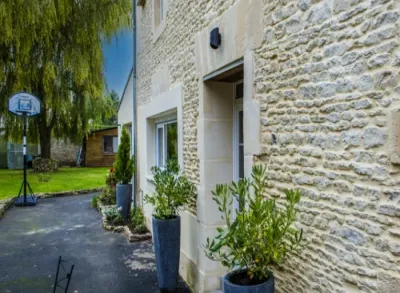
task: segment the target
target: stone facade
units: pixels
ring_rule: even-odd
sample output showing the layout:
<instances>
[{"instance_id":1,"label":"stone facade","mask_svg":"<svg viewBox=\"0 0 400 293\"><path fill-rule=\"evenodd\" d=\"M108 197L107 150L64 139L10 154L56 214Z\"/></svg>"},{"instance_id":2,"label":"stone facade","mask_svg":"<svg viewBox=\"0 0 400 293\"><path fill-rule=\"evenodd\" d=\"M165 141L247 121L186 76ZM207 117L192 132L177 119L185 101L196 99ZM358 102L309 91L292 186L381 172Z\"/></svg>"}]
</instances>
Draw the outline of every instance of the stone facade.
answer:
<instances>
[{"instance_id":1,"label":"stone facade","mask_svg":"<svg viewBox=\"0 0 400 293\"><path fill-rule=\"evenodd\" d=\"M153 35L153 6L150 0L138 12L139 45L138 56L138 108L151 104L153 99L178 85L182 86L183 162L184 172L192 181L201 186L201 150L197 147L202 144L198 121L202 119L203 76L237 58L248 56L252 61L251 69L252 83L245 86L250 94L249 108L259 111L255 124L249 119L244 130L258 129L252 139L258 138L259 149L253 150L250 162L268 164L270 183L269 195L279 200L284 188L300 188L303 193L297 225L303 229L309 244L302 254L290 260L282 269L275 271L277 292L330 293L354 293L359 292L400 293L400 201L399 134L400 54L400 0L277 0L273 1L249 0L202 0L196 1L170 0L166 14L165 27L156 40ZM195 274L198 267L205 266L201 248L207 229L201 228L202 219L192 215L185 215L184 234L192 227L196 228L195 242L183 239L184 245L192 245L197 252L184 252L190 260L182 274L197 291L202 292L217 286L215 281L211 286L201 285L202 279ZM236 46L220 48L221 56L202 51L208 42L200 36L215 24L226 25L226 32L232 32L233 37L222 34L222 41ZM233 23L241 23L240 13L255 17L261 10L262 38L258 43L259 22L243 19L243 31L238 27L229 29L229 19ZM207 274L219 275L220 271L213 267ZM139 152L139 165L144 156Z\"/></svg>"},{"instance_id":2,"label":"stone facade","mask_svg":"<svg viewBox=\"0 0 400 293\"><path fill-rule=\"evenodd\" d=\"M81 146L81 145L74 144L69 141L59 140L54 139L51 143L51 157L59 162L59 166L76 166L77 160L77 155Z\"/></svg>"}]
</instances>

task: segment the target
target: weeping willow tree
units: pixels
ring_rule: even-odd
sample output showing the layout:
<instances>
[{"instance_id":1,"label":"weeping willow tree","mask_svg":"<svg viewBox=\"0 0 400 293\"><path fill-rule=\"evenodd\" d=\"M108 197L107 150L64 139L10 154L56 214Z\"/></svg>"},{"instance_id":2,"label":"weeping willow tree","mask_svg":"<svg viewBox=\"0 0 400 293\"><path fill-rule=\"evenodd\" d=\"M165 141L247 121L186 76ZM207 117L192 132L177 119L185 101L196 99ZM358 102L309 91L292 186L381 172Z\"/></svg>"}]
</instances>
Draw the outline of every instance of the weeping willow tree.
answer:
<instances>
[{"instance_id":1,"label":"weeping willow tree","mask_svg":"<svg viewBox=\"0 0 400 293\"><path fill-rule=\"evenodd\" d=\"M21 138L22 123L21 119L7 113L7 98L12 94L25 89L39 97L42 102L42 114L29 119L28 136L31 142L40 142L42 157L50 159L51 137L66 139L77 142L86 134L91 123L101 120L105 111L110 110L103 96L105 87L103 71L103 57L101 45L103 41L109 41L116 36L117 31L130 26L132 5L131 0L0 0L0 122L5 129L5 137L16 141Z\"/></svg>"}]
</instances>

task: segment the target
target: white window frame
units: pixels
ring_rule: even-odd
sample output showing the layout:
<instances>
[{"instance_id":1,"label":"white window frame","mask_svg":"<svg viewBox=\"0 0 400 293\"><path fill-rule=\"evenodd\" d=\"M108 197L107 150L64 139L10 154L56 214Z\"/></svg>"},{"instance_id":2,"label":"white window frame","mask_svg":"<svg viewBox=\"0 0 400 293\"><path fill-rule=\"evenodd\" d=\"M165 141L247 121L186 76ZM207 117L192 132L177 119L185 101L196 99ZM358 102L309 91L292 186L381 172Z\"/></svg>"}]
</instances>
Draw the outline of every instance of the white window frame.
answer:
<instances>
[{"instance_id":1,"label":"white window frame","mask_svg":"<svg viewBox=\"0 0 400 293\"><path fill-rule=\"evenodd\" d=\"M117 153L118 147L118 136L112 135L106 135L102 136L102 142L103 154L106 155L115 155ZM113 152L106 152L104 148L105 138L112 138ZM116 145L117 149L114 150L114 142L115 138L117 141Z\"/></svg>"},{"instance_id":2,"label":"white window frame","mask_svg":"<svg viewBox=\"0 0 400 293\"><path fill-rule=\"evenodd\" d=\"M161 35L165 29L166 25L166 17L169 4L169 0L152 0L153 10L153 21L152 19L153 25L153 41L156 42ZM157 23L156 18L157 15L159 18L159 23ZM158 12L157 4L159 4L159 10Z\"/></svg>"},{"instance_id":3,"label":"white window frame","mask_svg":"<svg viewBox=\"0 0 400 293\"><path fill-rule=\"evenodd\" d=\"M167 151L167 133L166 129L169 124L178 123L177 119L169 119L171 120L166 120L162 122L156 122L155 127L155 165L159 167L163 167L166 165ZM159 151L160 153L159 144L159 138L158 131L159 129L163 129L163 142L162 146L163 160L164 161L160 162L159 157Z\"/></svg>"},{"instance_id":4,"label":"white window frame","mask_svg":"<svg viewBox=\"0 0 400 293\"><path fill-rule=\"evenodd\" d=\"M234 90L233 101L234 105L233 114L233 180L238 183L239 179L239 159L238 161L239 153L239 143L240 145L239 138L240 140L239 133L239 112L243 111L243 98L236 99L236 89L238 84L245 83L241 80L234 83ZM239 207L239 203L235 198L233 202L232 209L232 219L236 219L236 211ZM244 121L244 116L243 118ZM244 111L243 114L244 115Z\"/></svg>"},{"instance_id":5,"label":"white window frame","mask_svg":"<svg viewBox=\"0 0 400 293\"><path fill-rule=\"evenodd\" d=\"M238 152L239 146L239 112L244 110L243 109L243 98L237 99L236 98L236 89L238 84L242 84L243 80L234 83L234 97L233 95L234 103L233 124L233 179L236 183L239 179L239 163L238 159L239 151Z\"/></svg>"}]
</instances>

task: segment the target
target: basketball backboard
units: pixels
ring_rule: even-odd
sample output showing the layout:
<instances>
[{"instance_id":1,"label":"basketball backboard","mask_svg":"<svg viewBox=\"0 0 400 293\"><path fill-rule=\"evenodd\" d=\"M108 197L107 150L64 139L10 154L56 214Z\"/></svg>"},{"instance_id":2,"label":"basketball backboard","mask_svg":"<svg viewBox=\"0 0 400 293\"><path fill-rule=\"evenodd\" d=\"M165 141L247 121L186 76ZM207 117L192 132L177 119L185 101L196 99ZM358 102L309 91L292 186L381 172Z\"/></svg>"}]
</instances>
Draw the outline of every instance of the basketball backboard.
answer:
<instances>
[{"instance_id":1,"label":"basketball backboard","mask_svg":"<svg viewBox=\"0 0 400 293\"><path fill-rule=\"evenodd\" d=\"M21 92L13 95L8 99L8 110L12 113L16 115L22 116L23 115L32 116L40 114L41 110L41 103L39 99L35 96L31 94L25 92Z\"/></svg>"}]
</instances>

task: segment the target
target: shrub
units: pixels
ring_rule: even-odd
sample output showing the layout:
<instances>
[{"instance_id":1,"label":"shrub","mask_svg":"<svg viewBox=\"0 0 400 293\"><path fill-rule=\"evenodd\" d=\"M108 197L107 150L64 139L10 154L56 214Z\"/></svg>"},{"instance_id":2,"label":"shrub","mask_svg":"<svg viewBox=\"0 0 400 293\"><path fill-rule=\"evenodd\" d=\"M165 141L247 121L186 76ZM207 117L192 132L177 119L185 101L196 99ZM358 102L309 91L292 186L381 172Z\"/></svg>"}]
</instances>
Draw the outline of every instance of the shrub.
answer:
<instances>
[{"instance_id":1,"label":"shrub","mask_svg":"<svg viewBox=\"0 0 400 293\"><path fill-rule=\"evenodd\" d=\"M116 210L118 209L114 207L109 209L108 209L104 212L107 220L108 221L113 224L116 225L122 225L123 223L123 219L121 215L119 210Z\"/></svg>"},{"instance_id":2,"label":"shrub","mask_svg":"<svg viewBox=\"0 0 400 293\"><path fill-rule=\"evenodd\" d=\"M35 158L32 163L33 172L38 173L46 173L53 172L58 170L58 163L56 160L52 159L48 159L37 157L39 158Z\"/></svg>"},{"instance_id":3,"label":"shrub","mask_svg":"<svg viewBox=\"0 0 400 293\"><path fill-rule=\"evenodd\" d=\"M113 187L117 186L116 185L115 171L114 168L110 168L108 172L107 171L106 180L106 185Z\"/></svg>"},{"instance_id":4,"label":"shrub","mask_svg":"<svg viewBox=\"0 0 400 293\"><path fill-rule=\"evenodd\" d=\"M152 195L146 195L144 200L154 206L155 213L154 216L157 219L170 219L176 217L180 209L186 206L190 201L190 200L196 196L196 186L188 180L185 176L181 174L177 160L172 160L172 159L167 162L167 167L162 168L154 166L151 169L154 179L155 191Z\"/></svg>"},{"instance_id":5,"label":"shrub","mask_svg":"<svg viewBox=\"0 0 400 293\"><path fill-rule=\"evenodd\" d=\"M127 184L131 181L134 171L134 158L130 156L130 137L125 127L122 127L122 132L120 144L118 148L116 159L114 163L115 177L115 182L119 184Z\"/></svg>"},{"instance_id":6,"label":"shrub","mask_svg":"<svg viewBox=\"0 0 400 293\"><path fill-rule=\"evenodd\" d=\"M247 276L254 281L265 281L268 277L268 272L272 266L282 264L288 255L297 251L302 247L303 232L292 227L296 214L295 205L300 201L301 195L298 190L285 190L286 200L283 208L278 208L274 199L265 199L267 179L265 166L254 166L251 179L242 179L237 183L232 183L231 188L227 185L217 185L213 198L218 205L222 214L222 218L226 221L227 229L217 228L218 233L214 240L207 239L205 250L206 255L211 259L219 262L230 269L243 268L247 271ZM234 196L239 203L236 218L232 220L231 211ZM252 189L255 194L250 194Z\"/></svg>"},{"instance_id":7,"label":"shrub","mask_svg":"<svg viewBox=\"0 0 400 293\"><path fill-rule=\"evenodd\" d=\"M99 196L94 196L91 200L91 207L96 208L98 207L98 204Z\"/></svg>"},{"instance_id":8,"label":"shrub","mask_svg":"<svg viewBox=\"0 0 400 293\"><path fill-rule=\"evenodd\" d=\"M141 234L147 232L147 229L145 225L145 219L143 210L141 207L137 207L135 211L132 214L131 219L131 223L133 227L134 232Z\"/></svg>"},{"instance_id":9,"label":"shrub","mask_svg":"<svg viewBox=\"0 0 400 293\"><path fill-rule=\"evenodd\" d=\"M99 197L100 202L104 205L115 205L116 203L116 188L111 186L107 186L103 188L100 196Z\"/></svg>"},{"instance_id":10,"label":"shrub","mask_svg":"<svg viewBox=\"0 0 400 293\"><path fill-rule=\"evenodd\" d=\"M51 172L47 173L38 173L38 180L39 182L43 182L47 183L51 181L52 177L51 176Z\"/></svg>"}]
</instances>

